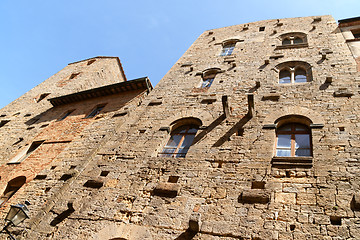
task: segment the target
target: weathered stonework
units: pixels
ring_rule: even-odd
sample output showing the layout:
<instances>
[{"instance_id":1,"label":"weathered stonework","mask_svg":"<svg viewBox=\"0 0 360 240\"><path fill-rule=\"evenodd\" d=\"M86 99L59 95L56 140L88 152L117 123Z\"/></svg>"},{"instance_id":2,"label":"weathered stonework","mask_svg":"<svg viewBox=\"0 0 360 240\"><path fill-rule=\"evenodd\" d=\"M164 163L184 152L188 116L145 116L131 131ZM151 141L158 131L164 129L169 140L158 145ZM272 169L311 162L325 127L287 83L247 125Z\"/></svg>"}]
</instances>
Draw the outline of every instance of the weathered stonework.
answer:
<instances>
[{"instance_id":1,"label":"weathered stonework","mask_svg":"<svg viewBox=\"0 0 360 240\"><path fill-rule=\"evenodd\" d=\"M359 90L360 76L357 65L356 44L349 45L349 32L357 23L357 19L341 20L339 26L331 16L321 16L261 21L206 31L198 38L152 91L147 79L127 81L117 58L96 58L71 64L0 111L1 125L0 134L3 139L0 146L0 191L5 192L9 182L17 177L26 177L26 183L1 206L0 211L2 218L11 204L30 200L31 218L23 224L25 228L12 228L18 239L140 239L239 239L250 240L325 239L360 239L360 123ZM310 131L311 146L309 155L284 157L276 155L277 130L291 123L300 123ZM166 157L163 150L171 135L182 126L196 126L198 130L185 157ZM297 63L306 68L307 82L279 83L279 77L283 67L294 68ZM28 144L41 142L41 145L19 164L7 164ZM96 106L106 106L93 118L86 117ZM231 55L223 57L224 47L233 46ZM295 36L301 36L305 42L284 44L295 40ZM98 87L115 84L109 91ZM64 119L60 120L64 113L76 109Z\"/></svg>"}]
</instances>

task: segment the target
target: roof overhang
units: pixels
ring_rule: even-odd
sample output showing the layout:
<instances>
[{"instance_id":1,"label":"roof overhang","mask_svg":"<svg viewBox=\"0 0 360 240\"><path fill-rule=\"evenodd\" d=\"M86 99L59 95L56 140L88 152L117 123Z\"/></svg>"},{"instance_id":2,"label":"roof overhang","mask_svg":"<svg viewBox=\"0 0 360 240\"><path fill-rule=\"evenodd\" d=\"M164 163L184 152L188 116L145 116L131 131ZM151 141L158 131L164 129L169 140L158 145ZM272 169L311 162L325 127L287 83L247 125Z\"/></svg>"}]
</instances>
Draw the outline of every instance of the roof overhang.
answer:
<instances>
[{"instance_id":1,"label":"roof overhang","mask_svg":"<svg viewBox=\"0 0 360 240\"><path fill-rule=\"evenodd\" d=\"M128 81L122 82L101 87L87 90L62 96L49 99L47 100L55 107L61 105L82 101L89 99L117 94L130 91L139 90L147 90L149 93L152 89L151 83L147 77L143 77L145 78L141 78Z\"/></svg>"}]
</instances>

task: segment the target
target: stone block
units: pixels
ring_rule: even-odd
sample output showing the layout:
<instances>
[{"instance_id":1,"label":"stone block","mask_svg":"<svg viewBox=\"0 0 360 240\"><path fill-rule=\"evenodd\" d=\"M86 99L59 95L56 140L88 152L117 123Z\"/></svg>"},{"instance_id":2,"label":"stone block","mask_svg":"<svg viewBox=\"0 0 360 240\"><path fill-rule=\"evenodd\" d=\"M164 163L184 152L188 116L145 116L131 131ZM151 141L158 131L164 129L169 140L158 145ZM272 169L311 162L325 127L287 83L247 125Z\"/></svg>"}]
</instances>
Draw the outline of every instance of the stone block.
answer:
<instances>
[{"instance_id":1,"label":"stone block","mask_svg":"<svg viewBox=\"0 0 360 240\"><path fill-rule=\"evenodd\" d=\"M351 203L351 208L356 211L360 211L360 194L358 193L354 195L352 200Z\"/></svg>"},{"instance_id":2,"label":"stone block","mask_svg":"<svg viewBox=\"0 0 360 240\"><path fill-rule=\"evenodd\" d=\"M315 194L303 193L299 193L297 194L296 203L299 205L316 205L316 196Z\"/></svg>"},{"instance_id":3,"label":"stone block","mask_svg":"<svg viewBox=\"0 0 360 240\"><path fill-rule=\"evenodd\" d=\"M153 194L159 196L172 198L177 196L179 192L180 188L180 185L176 183L163 182L159 182L155 188L153 190Z\"/></svg>"},{"instance_id":4,"label":"stone block","mask_svg":"<svg viewBox=\"0 0 360 240\"><path fill-rule=\"evenodd\" d=\"M295 204L296 202L296 193L288 193L278 192L280 193L275 193L275 201L276 203L289 204Z\"/></svg>"},{"instance_id":5,"label":"stone block","mask_svg":"<svg viewBox=\"0 0 360 240\"><path fill-rule=\"evenodd\" d=\"M250 190L244 190L241 194L238 199L239 202L244 203L259 203L264 204L269 202L270 200L270 194L268 191L261 189L252 189Z\"/></svg>"}]
</instances>

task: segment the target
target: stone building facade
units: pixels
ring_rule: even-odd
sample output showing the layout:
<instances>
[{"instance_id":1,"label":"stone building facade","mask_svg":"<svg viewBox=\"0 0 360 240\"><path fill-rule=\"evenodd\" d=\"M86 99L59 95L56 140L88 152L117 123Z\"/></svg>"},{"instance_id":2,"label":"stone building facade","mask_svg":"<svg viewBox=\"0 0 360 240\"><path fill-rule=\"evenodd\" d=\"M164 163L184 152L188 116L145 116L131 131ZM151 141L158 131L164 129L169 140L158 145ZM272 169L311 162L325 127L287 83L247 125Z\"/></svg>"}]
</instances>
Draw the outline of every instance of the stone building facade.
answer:
<instances>
[{"instance_id":1,"label":"stone building facade","mask_svg":"<svg viewBox=\"0 0 360 240\"><path fill-rule=\"evenodd\" d=\"M28 200L31 217L20 227L10 229L21 239L103 239L107 240L168 239L244 239L249 240L316 239L360 239L360 158L359 89L360 83L358 46L360 25L359 18L340 20L338 24L331 16L269 20L204 31L153 90L147 78L127 81L118 58L98 57L71 64L0 111L1 123L0 169L1 217L5 215L11 204Z\"/></svg>"}]
</instances>

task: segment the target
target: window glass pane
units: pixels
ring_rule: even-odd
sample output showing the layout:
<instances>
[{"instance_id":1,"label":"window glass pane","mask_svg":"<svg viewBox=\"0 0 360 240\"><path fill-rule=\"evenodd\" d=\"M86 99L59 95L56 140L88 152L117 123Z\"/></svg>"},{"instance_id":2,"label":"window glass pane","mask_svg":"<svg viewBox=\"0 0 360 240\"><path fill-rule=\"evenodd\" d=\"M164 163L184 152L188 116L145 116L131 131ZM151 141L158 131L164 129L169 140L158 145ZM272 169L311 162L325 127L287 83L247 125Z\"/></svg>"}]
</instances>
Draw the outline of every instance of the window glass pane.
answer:
<instances>
[{"instance_id":1,"label":"window glass pane","mask_svg":"<svg viewBox=\"0 0 360 240\"><path fill-rule=\"evenodd\" d=\"M226 45L224 46L220 55L223 56L227 56L231 55L234 49L235 45L233 44L228 44L230 45Z\"/></svg>"},{"instance_id":2,"label":"window glass pane","mask_svg":"<svg viewBox=\"0 0 360 240\"><path fill-rule=\"evenodd\" d=\"M299 83L300 82L307 82L306 73L306 71L302 69L297 69L295 72L295 82Z\"/></svg>"},{"instance_id":3,"label":"window glass pane","mask_svg":"<svg viewBox=\"0 0 360 240\"><path fill-rule=\"evenodd\" d=\"M296 149L295 152L295 156L311 156L311 152L310 149Z\"/></svg>"},{"instance_id":4,"label":"window glass pane","mask_svg":"<svg viewBox=\"0 0 360 240\"><path fill-rule=\"evenodd\" d=\"M197 132L197 128L192 127L192 129L191 127L188 131L188 133L196 133Z\"/></svg>"},{"instance_id":5,"label":"window glass pane","mask_svg":"<svg viewBox=\"0 0 360 240\"><path fill-rule=\"evenodd\" d=\"M234 47L232 46L228 48L227 55L231 55L234 49Z\"/></svg>"},{"instance_id":6,"label":"window glass pane","mask_svg":"<svg viewBox=\"0 0 360 240\"><path fill-rule=\"evenodd\" d=\"M310 148L310 138L309 134L296 134L295 137L295 149L302 148Z\"/></svg>"},{"instance_id":7,"label":"window glass pane","mask_svg":"<svg viewBox=\"0 0 360 240\"><path fill-rule=\"evenodd\" d=\"M291 83L291 75L289 71L287 70L282 70L281 72L280 70L279 79L279 83L283 84L284 83Z\"/></svg>"},{"instance_id":8,"label":"window glass pane","mask_svg":"<svg viewBox=\"0 0 360 240\"><path fill-rule=\"evenodd\" d=\"M291 144L291 135L285 135L282 134L278 135L277 149L278 148L289 148L290 150Z\"/></svg>"},{"instance_id":9,"label":"window glass pane","mask_svg":"<svg viewBox=\"0 0 360 240\"><path fill-rule=\"evenodd\" d=\"M291 44L291 41L290 40L286 38L286 40L285 38L282 42L282 45L287 45Z\"/></svg>"},{"instance_id":10,"label":"window glass pane","mask_svg":"<svg viewBox=\"0 0 360 240\"><path fill-rule=\"evenodd\" d=\"M169 140L166 146L167 147L174 147L176 148L179 144L182 137L182 135L173 135Z\"/></svg>"},{"instance_id":11,"label":"window glass pane","mask_svg":"<svg viewBox=\"0 0 360 240\"><path fill-rule=\"evenodd\" d=\"M285 156L283 157L290 156L291 156L291 150L289 149L277 149L276 154L276 156L281 156L279 157Z\"/></svg>"},{"instance_id":12,"label":"window glass pane","mask_svg":"<svg viewBox=\"0 0 360 240\"><path fill-rule=\"evenodd\" d=\"M220 56L226 56L227 52L227 49L223 48L221 52Z\"/></svg>"},{"instance_id":13,"label":"window glass pane","mask_svg":"<svg viewBox=\"0 0 360 240\"><path fill-rule=\"evenodd\" d=\"M177 153L175 157L185 157L185 156L189 149L190 148L187 147L183 148L179 148Z\"/></svg>"},{"instance_id":14,"label":"window glass pane","mask_svg":"<svg viewBox=\"0 0 360 240\"><path fill-rule=\"evenodd\" d=\"M195 136L196 135L186 135L183 142L182 143L181 147L190 147L190 146L192 143Z\"/></svg>"},{"instance_id":15,"label":"window glass pane","mask_svg":"<svg viewBox=\"0 0 360 240\"><path fill-rule=\"evenodd\" d=\"M201 87L202 88L206 88L210 87L214 79L213 78L210 78L203 80Z\"/></svg>"},{"instance_id":16,"label":"window glass pane","mask_svg":"<svg viewBox=\"0 0 360 240\"><path fill-rule=\"evenodd\" d=\"M298 131L308 131L308 128L306 126L298 124L295 125L295 130Z\"/></svg>"},{"instance_id":17,"label":"window glass pane","mask_svg":"<svg viewBox=\"0 0 360 240\"><path fill-rule=\"evenodd\" d=\"M294 40L294 44L298 44L303 43L303 39L302 39L298 37L297 36Z\"/></svg>"},{"instance_id":18,"label":"window glass pane","mask_svg":"<svg viewBox=\"0 0 360 240\"><path fill-rule=\"evenodd\" d=\"M175 158L184 158L186 154L187 153L177 153L175 156Z\"/></svg>"},{"instance_id":19,"label":"window glass pane","mask_svg":"<svg viewBox=\"0 0 360 240\"><path fill-rule=\"evenodd\" d=\"M288 125L285 125L279 128L278 131L291 131L291 124L286 124Z\"/></svg>"}]
</instances>

